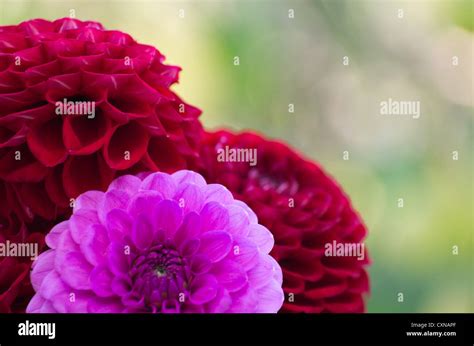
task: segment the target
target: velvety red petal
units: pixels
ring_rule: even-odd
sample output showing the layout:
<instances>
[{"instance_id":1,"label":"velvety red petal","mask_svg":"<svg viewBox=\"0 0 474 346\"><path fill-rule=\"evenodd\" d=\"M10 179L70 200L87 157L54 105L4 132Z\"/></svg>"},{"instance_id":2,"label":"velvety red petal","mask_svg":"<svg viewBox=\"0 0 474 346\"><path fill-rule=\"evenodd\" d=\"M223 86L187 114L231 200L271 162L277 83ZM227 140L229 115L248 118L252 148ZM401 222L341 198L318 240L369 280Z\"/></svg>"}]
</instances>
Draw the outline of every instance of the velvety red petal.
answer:
<instances>
[{"instance_id":1,"label":"velvety red petal","mask_svg":"<svg viewBox=\"0 0 474 346\"><path fill-rule=\"evenodd\" d=\"M108 167L101 154L98 154L86 156L70 156L66 162L65 161L62 179L65 192L68 197L74 198L83 192L90 190L105 190L112 180L115 174L114 170Z\"/></svg>"},{"instance_id":2,"label":"velvety red petal","mask_svg":"<svg viewBox=\"0 0 474 346\"><path fill-rule=\"evenodd\" d=\"M146 151L148 146L149 136L145 129L134 122L130 122L115 129L110 139L104 147L103 153L106 162L111 168L121 170L129 168L140 160L141 160Z\"/></svg>"},{"instance_id":3,"label":"velvety red petal","mask_svg":"<svg viewBox=\"0 0 474 346\"><path fill-rule=\"evenodd\" d=\"M62 125L62 121L59 117L35 127L30 130L27 137L27 142L30 149L33 154L42 164L48 167L56 166L58 164L64 162L67 156L67 152L64 146L61 133Z\"/></svg>"},{"instance_id":4,"label":"velvety red petal","mask_svg":"<svg viewBox=\"0 0 474 346\"><path fill-rule=\"evenodd\" d=\"M26 145L23 145L17 148L6 151L0 158L0 177L10 182L37 182L43 180L49 169L35 159Z\"/></svg>"},{"instance_id":5,"label":"velvety red petal","mask_svg":"<svg viewBox=\"0 0 474 346\"><path fill-rule=\"evenodd\" d=\"M95 118L89 119L87 115L65 115L65 117L62 134L65 146L70 154L81 155L91 154L101 148L105 142L111 126L110 121L98 110L96 110Z\"/></svg>"}]
</instances>

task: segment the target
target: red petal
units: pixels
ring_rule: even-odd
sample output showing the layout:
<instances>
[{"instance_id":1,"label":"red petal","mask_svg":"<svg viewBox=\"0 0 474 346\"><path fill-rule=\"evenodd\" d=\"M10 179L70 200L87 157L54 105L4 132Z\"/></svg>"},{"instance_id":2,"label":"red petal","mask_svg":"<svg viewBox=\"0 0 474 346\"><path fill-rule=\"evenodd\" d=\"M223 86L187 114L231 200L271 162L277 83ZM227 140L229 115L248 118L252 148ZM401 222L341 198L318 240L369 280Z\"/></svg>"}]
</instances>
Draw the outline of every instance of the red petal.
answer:
<instances>
[{"instance_id":1,"label":"red petal","mask_svg":"<svg viewBox=\"0 0 474 346\"><path fill-rule=\"evenodd\" d=\"M37 183L33 184L29 183L25 183L20 186L18 190L22 204L26 207L30 209L32 213L40 216L45 219L50 220L56 218L57 214L57 208L55 204L49 198L43 183Z\"/></svg>"},{"instance_id":2,"label":"red petal","mask_svg":"<svg viewBox=\"0 0 474 346\"><path fill-rule=\"evenodd\" d=\"M105 190L113 179L115 171L108 167L101 155L98 152L97 154L88 156L72 156L68 158L64 165L63 173L62 177L64 189L67 196L75 198L80 194L88 190Z\"/></svg>"},{"instance_id":3,"label":"red petal","mask_svg":"<svg viewBox=\"0 0 474 346\"><path fill-rule=\"evenodd\" d=\"M165 137L155 137L150 139L148 147L148 152L151 159L160 170L166 172L172 172L177 170L186 168L186 162L184 158L179 154L178 150L175 146L170 140Z\"/></svg>"},{"instance_id":4,"label":"red petal","mask_svg":"<svg viewBox=\"0 0 474 346\"><path fill-rule=\"evenodd\" d=\"M0 159L0 177L10 182L37 182L42 180L46 176L48 169L35 159L26 145L7 151ZM16 160L17 156L21 159Z\"/></svg>"},{"instance_id":5,"label":"red petal","mask_svg":"<svg viewBox=\"0 0 474 346\"><path fill-rule=\"evenodd\" d=\"M61 208L68 208L70 203L69 199L66 194L62 182L62 166L58 166L46 177L45 184L46 190L51 200Z\"/></svg>"},{"instance_id":6,"label":"red petal","mask_svg":"<svg viewBox=\"0 0 474 346\"><path fill-rule=\"evenodd\" d=\"M134 122L127 123L129 124L118 127L113 134L108 143L104 146L103 154L106 161L111 168L121 170L129 168L140 160L146 152L149 140L149 136L143 127ZM129 159L125 158L128 151Z\"/></svg>"},{"instance_id":7,"label":"red petal","mask_svg":"<svg viewBox=\"0 0 474 346\"><path fill-rule=\"evenodd\" d=\"M111 126L110 121L97 109L94 119L89 119L87 115L64 115L65 118L63 126L63 136L64 144L71 154L82 155L90 154L101 148L105 141Z\"/></svg>"},{"instance_id":8,"label":"red petal","mask_svg":"<svg viewBox=\"0 0 474 346\"><path fill-rule=\"evenodd\" d=\"M67 152L64 146L62 138L62 121L59 117L54 119L40 125L31 129L27 136L27 142L30 149L37 159L45 166L50 167L57 165L65 160L67 156Z\"/></svg>"}]
</instances>

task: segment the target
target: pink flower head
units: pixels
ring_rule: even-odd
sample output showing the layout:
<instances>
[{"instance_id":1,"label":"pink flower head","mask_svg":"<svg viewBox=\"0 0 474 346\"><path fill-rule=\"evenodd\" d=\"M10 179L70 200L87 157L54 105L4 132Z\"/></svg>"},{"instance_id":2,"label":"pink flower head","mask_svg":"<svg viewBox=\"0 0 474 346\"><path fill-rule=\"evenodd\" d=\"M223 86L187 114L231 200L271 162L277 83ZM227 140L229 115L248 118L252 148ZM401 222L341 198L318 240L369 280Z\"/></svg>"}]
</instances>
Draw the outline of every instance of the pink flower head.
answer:
<instances>
[{"instance_id":1,"label":"pink flower head","mask_svg":"<svg viewBox=\"0 0 474 346\"><path fill-rule=\"evenodd\" d=\"M142 179L128 174L113 181L106 192L88 191L77 197L71 218L55 226L46 237L46 243L51 249L40 255L33 265L31 280L36 293L27 308L27 312L91 312L95 313L146 312L277 312L283 304L282 277L281 268L269 254L274 244L272 234L257 221L257 217L244 202L236 200L226 188L218 184L207 184L202 176L194 172L182 170L171 175L164 173L153 173Z\"/></svg>"}]
</instances>

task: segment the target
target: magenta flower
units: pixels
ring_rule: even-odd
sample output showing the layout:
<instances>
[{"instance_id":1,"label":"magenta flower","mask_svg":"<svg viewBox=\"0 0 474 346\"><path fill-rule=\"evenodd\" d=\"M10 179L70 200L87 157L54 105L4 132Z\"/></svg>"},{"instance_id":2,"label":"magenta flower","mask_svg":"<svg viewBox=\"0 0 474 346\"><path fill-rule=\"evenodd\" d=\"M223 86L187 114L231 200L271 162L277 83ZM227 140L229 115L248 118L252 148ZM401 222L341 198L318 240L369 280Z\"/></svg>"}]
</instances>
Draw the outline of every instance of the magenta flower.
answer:
<instances>
[{"instance_id":1,"label":"magenta flower","mask_svg":"<svg viewBox=\"0 0 474 346\"><path fill-rule=\"evenodd\" d=\"M31 280L36 293L27 308L27 312L91 312L95 313L146 312L277 312L283 304L282 277L281 268L269 254L274 244L272 234L257 222L257 217L246 204L233 198L226 188L217 184L207 184L199 174L189 171L180 171L173 174L153 173L142 179L131 175L123 176L113 181L106 192L88 191L77 198L71 218L55 226L45 239L51 249L40 255L33 265Z\"/></svg>"}]
</instances>

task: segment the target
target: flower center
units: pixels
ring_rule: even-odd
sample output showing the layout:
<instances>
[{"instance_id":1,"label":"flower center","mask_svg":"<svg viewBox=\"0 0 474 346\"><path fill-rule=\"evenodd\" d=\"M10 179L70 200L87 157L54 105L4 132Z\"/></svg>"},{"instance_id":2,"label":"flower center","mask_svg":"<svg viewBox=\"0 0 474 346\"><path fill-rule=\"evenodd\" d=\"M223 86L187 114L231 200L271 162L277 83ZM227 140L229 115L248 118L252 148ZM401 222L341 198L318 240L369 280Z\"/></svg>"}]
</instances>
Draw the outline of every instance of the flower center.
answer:
<instances>
[{"instance_id":1,"label":"flower center","mask_svg":"<svg viewBox=\"0 0 474 346\"><path fill-rule=\"evenodd\" d=\"M155 268L155 273L158 277L162 277L167 275L167 272L164 266L160 265Z\"/></svg>"},{"instance_id":2,"label":"flower center","mask_svg":"<svg viewBox=\"0 0 474 346\"><path fill-rule=\"evenodd\" d=\"M147 309L154 312L170 307L174 309L179 309L180 303L180 296L187 296L187 289L190 278L190 270L186 260L181 257L178 251L171 246L165 246L161 244L153 247L146 252L137 256L132 263L132 267L130 273L133 285L133 290L136 295L144 298L144 302Z\"/></svg>"},{"instance_id":3,"label":"flower center","mask_svg":"<svg viewBox=\"0 0 474 346\"><path fill-rule=\"evenodd\" d=\"M255 184L265 191L273 190L280 194L290 195L294 195L299 189L299 185L297 179L291 175L284 176L281 174L272 174L271 171L267 172L258 169L254 168L248 172L249 183Z\"/></svg>"}]
</instances>

